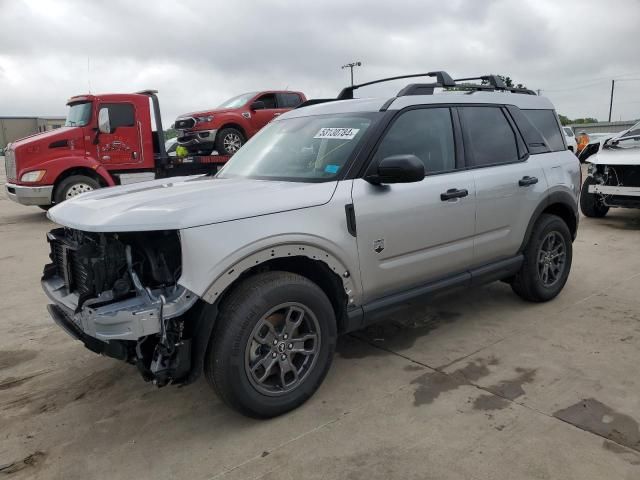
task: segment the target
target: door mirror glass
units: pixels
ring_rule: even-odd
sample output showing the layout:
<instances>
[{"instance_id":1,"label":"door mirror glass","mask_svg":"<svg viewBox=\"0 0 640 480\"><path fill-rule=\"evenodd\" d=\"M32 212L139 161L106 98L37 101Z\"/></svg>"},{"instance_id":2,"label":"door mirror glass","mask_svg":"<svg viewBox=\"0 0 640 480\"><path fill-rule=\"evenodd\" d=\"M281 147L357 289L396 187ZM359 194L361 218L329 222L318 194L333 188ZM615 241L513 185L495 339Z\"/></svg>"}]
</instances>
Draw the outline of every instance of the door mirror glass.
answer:
<instances>
[{"instance_id":1,"label":"door mirror glass","mask_svg":"<svg viewBox=\"0 0 640 480\"><path fill-rule=\"evenodd\" d=\"M409 183L422 181L425 176L425 171L423 162L414 155L406 154L394 155L386 157L379 163L376 174L370 175L364 178L369 182L375 184Z\"/></svg>"},{"instance_id":2,"label":"door mirror glass","mask_svg":"<svg viewBox=\"0 0 640 480\"><path fill-rule=\"evenodd\" d=\"M265 109L265 104L263 101L257 100L259 101L255 101L250 105L250 109L256 111L254 110L258 110Z\"/></svg>"},{"instance_id":3,"label":"door mirror glass","mask_svg":"<svg viewBox=\"0 0 640 480\"><path fill-rule=\"evenodd\" d=\"M109 112L108 108L100 108L98 116L98 128L100 132L108 134L112 133L111 125L110 123Z\"/></svg>"}]
</instances>

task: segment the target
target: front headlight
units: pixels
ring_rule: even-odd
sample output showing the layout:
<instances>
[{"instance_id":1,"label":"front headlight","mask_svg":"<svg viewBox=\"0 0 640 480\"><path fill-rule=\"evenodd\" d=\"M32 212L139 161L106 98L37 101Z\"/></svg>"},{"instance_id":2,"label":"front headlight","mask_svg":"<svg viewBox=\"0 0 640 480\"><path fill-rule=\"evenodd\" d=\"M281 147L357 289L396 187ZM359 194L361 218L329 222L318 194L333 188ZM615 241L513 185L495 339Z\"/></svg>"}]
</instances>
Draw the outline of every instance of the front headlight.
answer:
<instances>
[{"instance_id":1,"label":"front headlight","mask_svg":"<svg viewBox=\"0 0 640 480\"><path fill-rule=\"evenodd\" d=\"M46 172L46 170L35 170L37 171L33 171L25 173L21 176L21 181L26 182L37 182L41 180L44 176Z\"/></svg>"},{"instance_id":2,"label":"front headlight","mask_svg":"<svg viewBox=\"0 0 640 480\"><path fill-rule=\"evenodd\" d=\"M208 122L212 121L214 117L211 115L209 116L194 117L196 118L197 123Z\"/></svg>"}]
</instances>

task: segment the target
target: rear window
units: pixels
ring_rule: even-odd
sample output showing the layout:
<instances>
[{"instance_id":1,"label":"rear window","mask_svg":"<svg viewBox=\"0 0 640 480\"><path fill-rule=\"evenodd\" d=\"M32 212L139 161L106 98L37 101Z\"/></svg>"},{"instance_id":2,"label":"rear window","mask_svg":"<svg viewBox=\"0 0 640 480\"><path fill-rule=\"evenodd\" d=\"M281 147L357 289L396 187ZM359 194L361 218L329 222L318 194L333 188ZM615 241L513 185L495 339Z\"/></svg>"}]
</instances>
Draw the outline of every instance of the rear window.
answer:
<instances>
[{"instance_id":1,"label":"rear window","mask_svg":"<svg viewBox=\"0 0 640 480\"><path fill-rule=\"evenodd\" d=\"M564 142L563 135L561 132L555 112L552 110L522 110L523 113L528 119L538 130L544 137L551 151L562 151L566 149Z\"/></svg>"}]
</instances>

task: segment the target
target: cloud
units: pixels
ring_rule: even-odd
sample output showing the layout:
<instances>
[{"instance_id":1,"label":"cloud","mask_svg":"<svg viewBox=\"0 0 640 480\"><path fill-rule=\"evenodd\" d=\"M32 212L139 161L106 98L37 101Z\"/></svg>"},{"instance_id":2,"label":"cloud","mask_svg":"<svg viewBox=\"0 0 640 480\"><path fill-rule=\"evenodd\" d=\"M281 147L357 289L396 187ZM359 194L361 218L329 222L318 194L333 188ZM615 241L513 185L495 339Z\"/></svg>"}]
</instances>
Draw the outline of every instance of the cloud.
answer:
<instances>
[{"instance_id":1,"label":"cloud","mask_svg":"<svg viewBox=\"0 0 640 480\"><path fill-rule=\"evenodd\" d=\"M352 0L305 3L290 1L258 2L157 1L152 2L59 0L53 4L44 0L0 0L0 114L53 114L63 112L66 98L91 89L95 92L128 92L151 87L159 90L166 124L179 114L213 106L238 93L267 88L290 88L304 91L310 97L334 96L348 80L348 72L339 68L348 61L361 60L364 66L356 70L356 81L443 68L458 77L491 72L505 74L548 95L563 114L607 118L609 79L628 73L638 74L618 78L640 78L640 63L635 40L640 19L640 4L637 0L587 1L522 0L380 1ZM640 82L620 82L613 118L640 118ZM392 95L402 86L402 82L363 90L362 95Z\"/></svg>"}]
</instances>

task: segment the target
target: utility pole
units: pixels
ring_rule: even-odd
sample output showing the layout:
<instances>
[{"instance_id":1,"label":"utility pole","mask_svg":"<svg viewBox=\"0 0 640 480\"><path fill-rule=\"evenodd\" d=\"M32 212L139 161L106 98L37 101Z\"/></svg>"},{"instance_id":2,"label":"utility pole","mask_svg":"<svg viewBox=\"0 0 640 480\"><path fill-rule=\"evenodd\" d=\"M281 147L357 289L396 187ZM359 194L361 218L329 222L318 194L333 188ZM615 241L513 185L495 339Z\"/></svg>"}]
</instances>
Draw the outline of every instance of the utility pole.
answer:
<instances>
[{"instance_id":1,"label":"utility pole","mask_svg":"<svg viewBox=\"0 0 640 480\"><path fill-rule=\"evenodd\" d=\"M614 93L615 80L612 80L611 82L611 86L610 105L608 121L611 122L612 114L612 107L613 103Z\"/></svg>"},{"instance_id":2,"label":"utility pole","mask_svg":"<svg viewBox=\"0 0 640 480\"><path fill-rule=\"evenodd\" d=\"M354 84L354 80L353 71L354 67L358 67L363 65L360 61L356 61L342 66L341 69L350 68L351 84L352 87Z\"/></svg>"}]
</instances>

